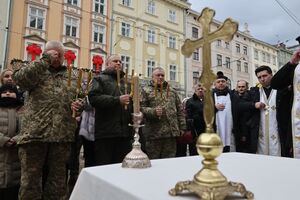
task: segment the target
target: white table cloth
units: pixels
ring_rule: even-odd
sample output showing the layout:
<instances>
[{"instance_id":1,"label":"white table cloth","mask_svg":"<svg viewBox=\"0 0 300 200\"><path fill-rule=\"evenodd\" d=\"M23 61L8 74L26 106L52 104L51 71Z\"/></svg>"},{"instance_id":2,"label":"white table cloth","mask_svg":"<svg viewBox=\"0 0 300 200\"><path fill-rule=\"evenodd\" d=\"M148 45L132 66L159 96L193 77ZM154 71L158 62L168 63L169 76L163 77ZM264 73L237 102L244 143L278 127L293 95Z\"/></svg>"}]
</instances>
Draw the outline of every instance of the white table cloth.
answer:
<instances>
[{"instance_id":1,"label":"white table cloth","mask_svg":"<svg viewBox=\"0 0 300 200\"><path fill-rule=\"evenodd\" d=\"M145 169L134 169L122 168L120 164L108 165L83 169L80 174L70 199L73 200L164 200L194 200L199 199L195 196L190 195L186 196L180 196L172 197L167 192L176 185L177 181L192 180L194 175L200 170L202 166L201 162L202 158L199 156L192 156L179 158L152 160L152 167ZM256 200L300 200L300 159L296 159L240 153L226 153L217 158L219 164L219 168L229 181L240 182L244 184L248 190L254 193Z\"/></svg>"}]
</instances>

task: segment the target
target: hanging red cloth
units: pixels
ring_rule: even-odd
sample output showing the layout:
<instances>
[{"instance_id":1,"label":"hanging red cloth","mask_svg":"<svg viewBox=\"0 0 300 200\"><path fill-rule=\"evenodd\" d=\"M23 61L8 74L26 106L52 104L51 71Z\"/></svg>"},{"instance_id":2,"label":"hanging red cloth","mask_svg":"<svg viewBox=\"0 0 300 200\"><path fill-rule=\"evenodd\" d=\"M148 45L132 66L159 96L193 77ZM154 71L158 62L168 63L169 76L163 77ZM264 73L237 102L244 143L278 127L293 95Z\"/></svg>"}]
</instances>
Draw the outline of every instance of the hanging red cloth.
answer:
<instances>
[{"instance_id":1,"label":"hanging red cloth","mask_svg":"<svg viewBox=\"0 0 300 200\"><path fill-rule=\"evenodd\" d=\"M100 71L100 67L103 63L103 58L102 57L98 55L94 55L92 61L95 66L96 64L96 73L99 73Z\"/></svg>"},{"instance_id":2,"label":"hanging red cloth","mask_svg":"<svg viewBox=\"0 0 300 200\"><path fill-rule=\"evenodd\" d=\"M39 56L42 52L42 51L41 47L34 43L31 44L26 47L26 51L29 52L27 53L31 55L31 59L33 62L36 58L36 56Z\"/></svg>"}]
</instances>

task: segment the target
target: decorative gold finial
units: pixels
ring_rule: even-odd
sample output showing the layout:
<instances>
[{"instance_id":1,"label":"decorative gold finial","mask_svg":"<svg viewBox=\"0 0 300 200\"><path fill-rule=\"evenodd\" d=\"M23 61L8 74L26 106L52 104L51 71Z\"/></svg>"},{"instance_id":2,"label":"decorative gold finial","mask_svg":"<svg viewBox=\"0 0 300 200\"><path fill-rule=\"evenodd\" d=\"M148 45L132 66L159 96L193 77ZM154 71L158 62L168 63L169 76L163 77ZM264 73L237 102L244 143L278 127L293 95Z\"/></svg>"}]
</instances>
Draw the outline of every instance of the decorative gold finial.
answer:
<instances>
[{"instance_id":1,"label":"decorative gold finial","mask_svg":"<svg viewBox=\"0 0 300 200\"><path fill-rule=\"evenodd\" d=\"M227 196L235 192L239 193L244 197L248 199L253 199L254 196L252 192L247 191L242 183L228 182L225 176L217 169L218 162L214 159L222 153L223 145L219 136L215 133L213 128L214 114L214 105L210 89L212 84L215 79L215 76L211 69L211 43L216 40L221 40L230 41L238 29L238 23L230 19L226 19L222 26L215 31L210 32L210 25L216 12L209 8L204 8L198 20L202 28L202 37L194 41L187 39L181 49L183 54L186 56L190 56L196 48L203 48L202 54L203 64L203 70L199 80L205 88L204 101L204 119L206 123L206 131L200 135L197 141L197 152L205 158L202 162L203 167L194 177L194 181L182 181L177 183L174 188L169 191L169 194L174 196L179 194L186 190L196 194L203 200L223 200Z\"/></svg>"}]
</instances>

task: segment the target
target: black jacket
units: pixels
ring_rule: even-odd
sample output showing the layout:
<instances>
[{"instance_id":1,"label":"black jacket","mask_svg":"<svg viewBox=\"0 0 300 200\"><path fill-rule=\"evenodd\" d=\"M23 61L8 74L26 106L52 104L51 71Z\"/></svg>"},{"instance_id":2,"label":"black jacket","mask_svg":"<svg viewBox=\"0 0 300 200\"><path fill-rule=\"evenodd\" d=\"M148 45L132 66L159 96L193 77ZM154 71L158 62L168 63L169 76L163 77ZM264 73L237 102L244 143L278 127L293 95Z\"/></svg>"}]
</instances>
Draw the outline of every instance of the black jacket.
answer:
<instances>
[{"instance_id":1,"label":"black jacket","mask_svg":"<svg viewBox=\"0 0 300 200\"><path fill-rule=\"evenodd\" d=\"M124 93L124 72L119 73L121 74L120 88L118 87L116 73L115 71L103 71L103 73L93 79L91 89L88 96L91 104L95 109L95 139L107 138L120 137L127 137L132 136L132 129L127 124L132 123L132 119L131 115L132 111L132 103L128 104L127 111L120 103L119 97ZM128 93L130 92L128 84Z\"/></svg>"}]
</instances>

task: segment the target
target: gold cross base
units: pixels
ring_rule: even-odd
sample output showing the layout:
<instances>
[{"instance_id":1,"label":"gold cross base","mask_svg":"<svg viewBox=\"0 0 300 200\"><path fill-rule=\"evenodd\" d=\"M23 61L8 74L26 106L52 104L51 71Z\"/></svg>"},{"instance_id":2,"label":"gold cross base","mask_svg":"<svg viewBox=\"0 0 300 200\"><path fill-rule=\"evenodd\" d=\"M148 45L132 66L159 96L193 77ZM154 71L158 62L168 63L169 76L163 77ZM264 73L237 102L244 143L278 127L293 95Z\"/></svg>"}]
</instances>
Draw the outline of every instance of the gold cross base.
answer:
<instances>
[{"instance_id":1,"label":"gold cross base","mask_svg":"<svg viewBox=\"0 0 300 200\"><path fill-rule=\"evenodd\" d=\"M170 195L175 196L181 193L183 194L183 191L186 190L192 193L194 193L202 199L200 200L223 200L228 196L232 195L235 193L240 193L243 198L250 199L254 199L254 196L252 192L246 190L245 186L241 183L232 182L228 182L228 184L224 186L214 187L200 185L194 181L181 181L176 184L175 188L171 189L169 192Z\"/></svg>"}]
</instances>

